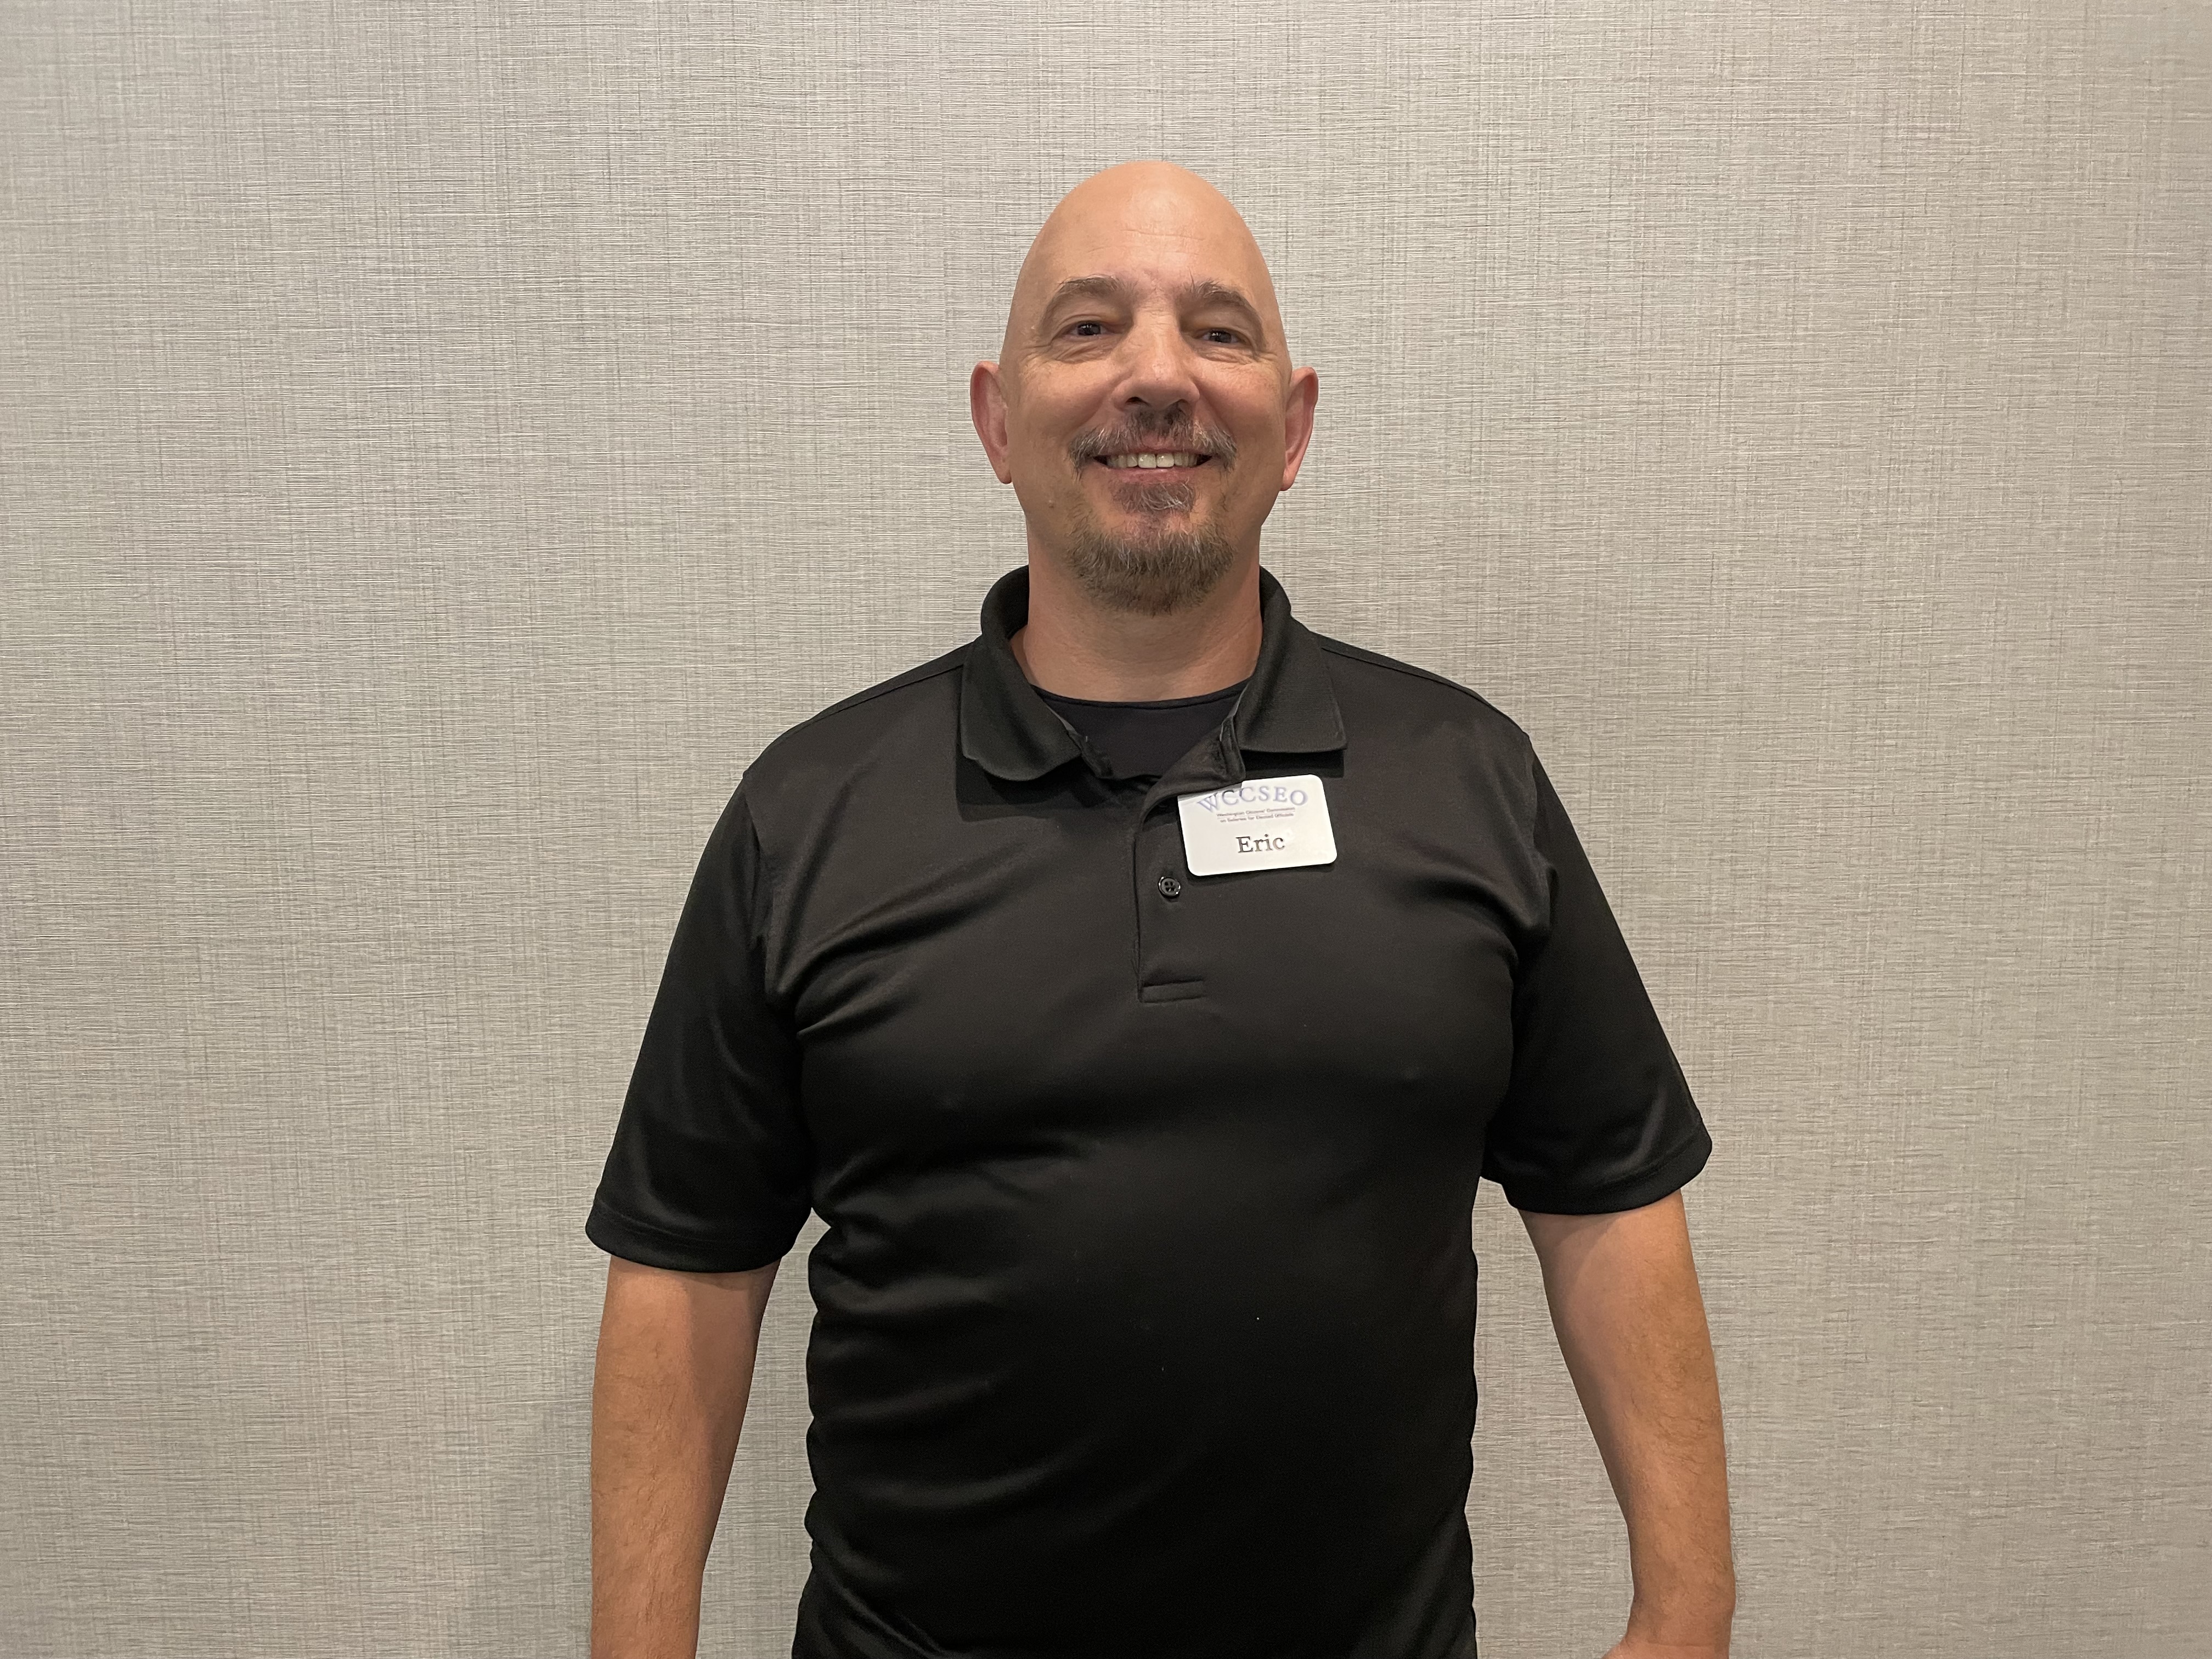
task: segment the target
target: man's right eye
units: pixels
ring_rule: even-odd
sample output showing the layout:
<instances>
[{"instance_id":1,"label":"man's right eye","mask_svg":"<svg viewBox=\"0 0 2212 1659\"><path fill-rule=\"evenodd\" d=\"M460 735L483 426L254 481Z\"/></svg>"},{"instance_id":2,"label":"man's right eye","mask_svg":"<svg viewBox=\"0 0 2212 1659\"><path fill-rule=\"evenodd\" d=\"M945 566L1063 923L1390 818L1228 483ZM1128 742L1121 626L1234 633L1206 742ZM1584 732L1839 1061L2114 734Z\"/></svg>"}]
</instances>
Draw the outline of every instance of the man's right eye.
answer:
<instances>
[{"instance_id":1,"label":"man's right eye","mask_svg":"<svg viewBox=\"0 0 2212 1659\"><path fill-rule=\"evenodd\" d=\"M1104 325L1095 320L1087 320L1075 323L1070 326L1068 332L1079 337L1096 337L1096 334L1103 332ZM1097 333L1086 333L1085 331L1095 331Z\"/></svg>"}]
</instances>

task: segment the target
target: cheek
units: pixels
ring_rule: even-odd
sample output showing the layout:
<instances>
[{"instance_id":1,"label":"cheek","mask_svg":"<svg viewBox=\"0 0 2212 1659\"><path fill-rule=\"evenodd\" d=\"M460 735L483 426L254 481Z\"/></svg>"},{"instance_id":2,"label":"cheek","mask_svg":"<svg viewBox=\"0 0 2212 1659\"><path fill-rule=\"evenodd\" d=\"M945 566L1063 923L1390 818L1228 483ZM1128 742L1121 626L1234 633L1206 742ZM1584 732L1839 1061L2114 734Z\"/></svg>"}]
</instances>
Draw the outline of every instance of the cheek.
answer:
<instances>
[{"instance_id":1,"label":"cheek","mask_svg":"<svg viewBox=\"0 0 2212 1659\"><path fill-rule=\"evenodd\" d=\"M1036 487L1043 488L1066 475L1071 467L1064 441L1032 429L1017 437L1010 447L1010 460L1018 477L1026 476Z\"/></svg>"},{"instance_id":2,"label":"cheek","mask_svg":"<svg viewBox=\"0 0 2212 1659\"><path fill-rule=\"evenodd\" d=\"M1235 469L1237 490L1241 494L1263 494L1272 496L1279 482L1285 454L1285 437L1280 428L1261 427L1237 434L1238 453Z\"/></svg>"},{"instance_id":3,"label":"cheek","mask_svg":"<svg viewBox=\"0 0 2212 1659\"><path fill-rule=\"evenodd\" d=\"M1012 447L1010 459L1014 493L1026 512L1048 515L1061 514L1084 507L1084 478L1067 454L1065 445L1031 438Z\"/></svg>"},{"instance_id":4,"label":"cheek","mask_svg":"<svg viewBox=\"0 0 2212 1659\"><path fill-rule=\"evenodd\" d=\"M1245 471L1249 461L1266 465L1271 456L1279 462L1285 448L1286 429L1282 413L1271 393L1266 397L1245 396L1220 403L1218 417L1234 439L1238 451L1237 471Z\"/></svg>"}]
</instances>

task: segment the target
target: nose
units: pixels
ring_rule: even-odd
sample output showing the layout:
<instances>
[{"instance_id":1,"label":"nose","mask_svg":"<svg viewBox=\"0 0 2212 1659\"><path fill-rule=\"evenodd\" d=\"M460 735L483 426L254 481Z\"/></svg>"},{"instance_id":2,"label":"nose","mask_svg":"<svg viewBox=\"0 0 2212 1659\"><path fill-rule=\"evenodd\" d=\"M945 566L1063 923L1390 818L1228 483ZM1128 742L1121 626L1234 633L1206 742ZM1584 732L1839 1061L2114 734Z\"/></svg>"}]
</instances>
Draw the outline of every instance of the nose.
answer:
<instances>
[{"instance_id":1,"label":"nose","mask_svg":"<svg viewBox=\"0 0 2212 1659\"><path fill-rule=\"evenodd\" d=\"M1146 408L1165 411L1179 404L1195 405L1198 395L1191 350L1177 319L1170 314L1155 313L1139 319L1124 342L1127 368L1117 402L1125 411Z\"/></svg>"}]
</instances>

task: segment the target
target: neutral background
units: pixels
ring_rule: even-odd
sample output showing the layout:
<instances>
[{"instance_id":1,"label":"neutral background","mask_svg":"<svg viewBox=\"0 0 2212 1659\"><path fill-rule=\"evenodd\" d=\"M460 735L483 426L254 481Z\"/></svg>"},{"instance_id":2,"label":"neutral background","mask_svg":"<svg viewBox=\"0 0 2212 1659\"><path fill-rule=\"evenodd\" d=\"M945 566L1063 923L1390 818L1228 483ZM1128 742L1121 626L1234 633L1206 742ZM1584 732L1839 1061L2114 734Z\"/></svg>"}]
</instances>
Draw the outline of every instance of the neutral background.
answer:
<instances>
[{"instance_id":1,"label":"neutral background","mask_svg":"<svg viewBox=\"0 0 2212 1659\"><path fill-rule=\"evenodd\" d=\"M2212 14L2192 3L1776 3L1233 7L301 3L14 3L0 7L4 692L0 1653L113 1659L580 1654L586 1609L587 1389L605 1261L580 1231L681 895L708 825L757 749L815 708L961 641L1021 531L964 423L964 372L994 347L1015 264L1049 202L1096 166L1150 153L1198 166L1241 203L1275 265L1297 352L1322 374L1321 435L1267 551L1308 622L1480 689L1532 732L1606 878L1719 1146L1690 1194L1729 1406L1745 1655L2170 1659L2212 1655ZM1623 1540L1511 1213L1489 1188L1473 1222L1486 1268L1474 1525L1486 1659L1595 1658L1626 1609ZM783 1654L804 1563L804 1275L790 1273L771 1309L763 1378L709 1578L708 1655Z\"/></svg>"}]
</instances>

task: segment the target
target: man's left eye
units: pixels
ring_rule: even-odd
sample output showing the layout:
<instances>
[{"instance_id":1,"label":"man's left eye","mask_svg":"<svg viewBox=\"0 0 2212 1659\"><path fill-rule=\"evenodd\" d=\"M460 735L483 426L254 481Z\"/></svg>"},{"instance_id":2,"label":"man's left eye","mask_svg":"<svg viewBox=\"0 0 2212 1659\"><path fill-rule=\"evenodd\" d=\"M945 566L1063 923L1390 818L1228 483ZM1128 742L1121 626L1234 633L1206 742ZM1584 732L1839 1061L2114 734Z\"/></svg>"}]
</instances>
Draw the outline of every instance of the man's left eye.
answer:
<instances>
[{"instance_id":1,"label":"man's left eye","mask_svg":"<svg viewBox=\"0 0 2212 1659\"><path fill-rule=\"evenodd\" d=\"M1226 329L1210 329L1203 331L1204 337L1217 343L1237 343L1242 337L1233 331Z\"/></svg>"}]
</instances>

